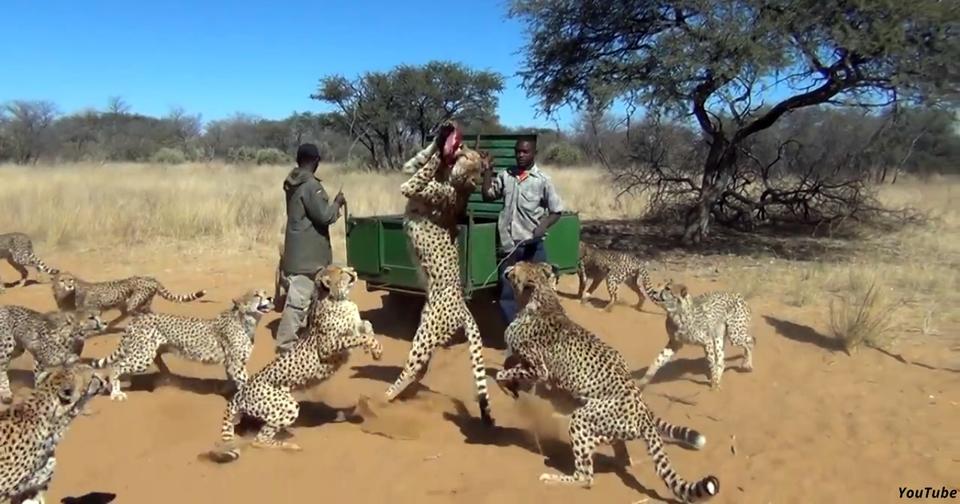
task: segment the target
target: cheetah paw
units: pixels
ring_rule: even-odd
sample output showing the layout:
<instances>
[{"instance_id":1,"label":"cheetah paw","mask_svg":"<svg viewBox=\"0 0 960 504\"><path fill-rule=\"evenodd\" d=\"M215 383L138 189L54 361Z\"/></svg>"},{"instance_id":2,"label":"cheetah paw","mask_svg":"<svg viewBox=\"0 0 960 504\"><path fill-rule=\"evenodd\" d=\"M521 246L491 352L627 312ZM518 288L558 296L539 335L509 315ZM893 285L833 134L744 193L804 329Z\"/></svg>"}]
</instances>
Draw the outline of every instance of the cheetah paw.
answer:
<instances>
[{"instance_id":1,"label":"cheetah paw","mask_svg":"<svg viewBox=\"0 0 960 504\"><path fill-rule=\"evenodd\" d=\"M370 351L371 357L375 360L381 360L383 351L381 347L375 347Z\"/></svg>"},{"instance_id":2,"label":"cheetah paw","mask_svg":"<svg viewBox=\"0 0 960 504\"><path fill-rule=\"evenodd\" d=\"M367 320L363 320L360 328L362 333L369 334L373 334L374 332L373 327L371 322Z\"/></svg>"},{"instance_id":3,"label":"cheetah paw","mask_svg":"<svg viewBox=\"0 0 960 504\"><path fill-rule=\"evenodd\" d=\"M121 391L116 391L118 392L112 392L110 395L110 399L113 401L126 401L127 399L127 394Z\"/></svg>"}]
</instances>

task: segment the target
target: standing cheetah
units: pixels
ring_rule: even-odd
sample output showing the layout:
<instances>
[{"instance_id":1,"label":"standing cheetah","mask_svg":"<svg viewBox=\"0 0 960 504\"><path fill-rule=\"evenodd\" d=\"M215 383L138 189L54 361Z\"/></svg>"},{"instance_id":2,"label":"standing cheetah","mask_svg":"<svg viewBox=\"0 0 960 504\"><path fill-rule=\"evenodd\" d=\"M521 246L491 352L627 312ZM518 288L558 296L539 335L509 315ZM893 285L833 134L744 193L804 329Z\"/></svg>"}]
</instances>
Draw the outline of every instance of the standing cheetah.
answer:
<instances>
[{"instance_id":1,"label":"standing cheetah","mask_svg":"<svg viewBox=\"0 0 960 504\"><path fill-rule=\"evenodd\" d=\"M600 282L605 280L610 300L604 307L604 311L611 311L618 298L618 286L624 283L638 295L638 301L635 306L636 310L640 311L648 294L643 287L649 284L649 277L645 264L634 255L622 252L603 250L582 241L579 246L578 276L579 280L578 298L582 304L587 303ZM584 296L587 278L593 279Z\"/></svg>"},{"instance_id":2,"label":"standing cheetah","mask_svg":"<svg viewBox=\"0 0 960 504\"><path fill-rule=\"evenodd\" d=\"M643 438L655 463L656 472L677 498L685 502L702 501L718 494L719 482L715 476L708 476L697 482L687 482L677 474L663 448L663 438L699 449L705 445L705 437L693 429L668 423L654 414L642 401L642 392L630 375L630 370L619 352L592 333L568 318L561 308L555 288L557 275L552 264L520 262L506 270L507 279L522 296L523 306L517 317L507 328L505 338L521 364L497 372L497 383L515 398L517 385L522 382L543 382L571 394L582 403L571 415L569 430L575 461L574 475L542 474L540 480L546 483L578 484L590 487L593 482L593 454L600 444L609 442L628 465L632 464L624 442Z\"/></svg>"},{"instance_id":3,"label":"standing cheetah","mask_svg":"<svg viewBox=\"0 0 960 504\"><path fill-rule=\"evenodd\" d=\"M483 172L493 166L490 157L461 145L455 153L456 159L453 165L441 169L440 144L454 126L447 124L431 144L405 163L404 171L414 171L413 176L401 186L401 192L408 199L404 222L405 231L418 260L419 268L426 281L426 300L421 313L421 318L404 368L395 382L386 391L386 400L391 401L411 384L422 377L434 351L449 340L459 328L463 328L468 342L481 417L487 425L494 425L490 410L482 351L483 346L478 326L464 299L456 234L458 220L463 213L469 196L481 182Z\"/></svg>"},{"instance_id":4,"label":"standing cheetah","mask_svg":"<svg viewBox=\"0 0 960 504\"><path fill-rule=\"evenodd\" d=\"M35 255L31 239L26 234L18 232L0 234L0 258L4 259L21 274L21 279L14 285L23 286L26 282L30 273L25 267L29 266L50 275L55 275L59 271L55 268L51 268ZM0 293L4 292L5 288L2 279L0 279Z\"/></svg>"},{"instance_id":5,"label":"standing cheetah","mask_svg":"<svg viewBox=\"0 0 960 504\"><path fill-rule=\"evenodd\" d=\"M719 291L704 293L694 297L690 296L686 286L668 281L659 289L655 289L651 299L667 312L666 329L668 336L668 343L638 382L643 388L649 383L659 369L669 361L684 344L695 344L703 347L707 358L711 389L719 390L724 367L724 349L725 339L743 349L743 369L749 371L753 369L752 355L755 339L749 332L751 310L743 297L738 293Z\"/></svg>"},{"instance_id":6,"label":"standing cheetah","mask_svg":"<svg viewBox=\"0 0 960 504\"><path fill-rule=\"evenodd\" d=\"M130 373L144 373L152 362L165 374L171 373L162 360L163 353L173 353L183 358L207 364L224 364L227 376L239 387L247 380L246 365L253 348L255 330L262 316L273 309L272 299L262 288L249 292L233 301L232 306L212 319L161 313L147 313L136 317L124 331L118 346L111 355L96 362L95 367L112 366L110 376L111 400L125 400L127 395L120 390L119 376Z\"/></svg>"},{"instance_id":7,"label":"standing cheetah","mask_svg":"<svg viewBox=\"0 0 960 504\"><path fill-rule=\"evenodd\" d=\"M68 364L79 360L85 339L95 333L103 330L105 326L96 313L56 312L43 313L21 306L8 305L0 307L0 402L10 403L13 397L10 385L8 371L11 361L28 351L34 359L34 374L35 382L43 369Z\"/></svg>"},{"instance_id":8,"label":"standing cheetah","mask_svg":"<svg viewBox=\"0 0 960 504\"><path fill-rule=\"evenodd\" d=\"M70 309L101 310L118 309L122 313L108 324L110 328L114 327L122 320L131 315L150 313L153 297L158 294L166 300L179 303L190 302L201 298L207 293L204 289L191 294L178 295L170 292L155 278L147 276L135 276L117 280L98 282L87 282L67 272L58 272L54 277L52 284L53 294L58 307L62 310Z\"/></svg>"},{"instance_id":9,"label":"standing cheetah","mask_svg":"<svg viewBox=\"0 0 960 504\"><path fill-rule=\"evenodd\" d=\"M291 389L305 387L328 379L347 361L350 348L363 347L376 361L381 358L382 348L369 321L361 319L357 305L347 297L357 281L356 271L349 267L329 266L319 272L316 279L329 293L315 302L307 337L297 340L290 352L282 353L250 378L244 386L240 387L228 403L224 416L221 433L222 445L210 452L211 459L218 462L231 462L239 457L242 445L235 441L235 428L244 414L259 418L264 424L252 444L257 447L299 450L299 445L274 439L277 433L293 424L299 414L299 405L291 393Z\"/></svg>"},{"instance_id":10,"label":"standing cheetah","mask_svg":"<svg viewBox=\"0 0 960 504\"><path fill-rule=\"evenodd\" d=\"M27 399L0 413L0 502L9 499L13 503L32 503L43 504L45 492L52 478L56 464L55 451L71 422L83 411L85 404L101 390L105 382L103 374L84 364L75 363L45 370L41 373L36 387Z\"/></svg>"}]
</instances>

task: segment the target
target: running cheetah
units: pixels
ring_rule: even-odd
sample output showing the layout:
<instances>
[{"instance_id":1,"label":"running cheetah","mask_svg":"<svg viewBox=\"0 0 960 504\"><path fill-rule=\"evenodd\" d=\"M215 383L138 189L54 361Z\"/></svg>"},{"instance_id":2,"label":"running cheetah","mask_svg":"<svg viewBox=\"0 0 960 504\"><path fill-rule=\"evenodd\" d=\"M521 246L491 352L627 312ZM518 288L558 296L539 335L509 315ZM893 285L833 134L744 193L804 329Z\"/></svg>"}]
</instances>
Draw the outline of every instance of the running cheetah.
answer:
<instances>
[{"instance_id":1,"label":"running cheetah","mask_svg":"<svg viewBox=\"0 0 960 504\"><path fill-rule=\"evenodd\" d=\"M257 289L233 300L232 306L212 319L161 313L148 313L137 316L125 330L116 349L107 358L96 360L95 367L112 366L110 376L111 400L125 400L127 395L120 390L119 376L130 373L143 373L153 362L163 374L171 374L161 358L164 353L172 353L186 359L209 364L224 364L227 376L239 387L247 380L246 365L252 351L256 328L262 316L273 309L272 298L262 289Z\"/></svg>"},{"instance_id":2,"label":"running cheetah","mask_svg":"<svg viewBox=\"0 0 960 504\"><path fill-rule=\"evenodd\" d=\"M230 462L238 458L243 445L235 440L235 428L244 414L258 418L265 423L252 443L255 447L300 450L297 444L274 439L277 433L291 425L299 416L299 405L291 393L291 389L307 387L329 378L347 361L350 348L363 347L376 361L382 357L382 346L375 337L371 323L360 318L358 307L347 297L357 281L357 275L353 268L329 266L319 272L316 279L325 287L329 294L319 299L315 305L308 335L297 341L290 352L282 353L254 375L239 389L228 403L223 419L221 434L221 445L210 452L211 459L220 463Z\"/></svg>"},{"instance_id":3,"label":"running cheetah","mask_svg":"<svg viewBox=\"0 0 960 504\"><path fill-rule=\"evenodd\" d=\"M691 297L686 286L668 281L660 288L654 290L651 299L666 311L666 329L668 336L668 343L638 382L643 388L649 383L660 368L667 363L684 344L695 344L703 347L706 353L711 389L719 390L724 367L724 349L725 339L744 349L742 369L750 372L753 368L752 355L755 339L749 332L751 313L749 306L740 294L732 292L714 291Z\"/></svg>"},{"instance_id":4,"label":"running cheetah","mask_svg":"<svg viewBox=\"0 0 960 504\"><path fill-rule=\"evenodd\" d=\"M96 313L57 312L42 313L22 306L7 305L0 307L0 402L9 404L13 398L10 386L8 371L11 361L27 351L32 355L34 362L34 375L35 381L43 369L68 364L78 360L82 352L84 339L102 330L106 327Z\"/></svg>"},{"instance_id":5,"label":"running cheetah","mask_svg":"<svg viewBox=\"0 0 960 504\"><path fill-rule=\"evenodd\" d=\"M87 282L67 272L59 272L54 275L52 284L53 294L58 307L62 310L77 309L105 311L111 309L117 309L122 313L108 324L110 328L114 327L122 320L129 316L150 313L153 297L158 294L166 300L179 303L194 301L205 296L206 291L202 290L189 294L179 295L171 293L155 278L147 276L136 276L115 280L99 282Z\"/></svg>"},{"instance_id":6,"label":"running cheetah","mask_svg":"<svg viewBox=\"0 0 960 504\"><path fill-rule=\"evenodd\" d=\"M31 239L25 233L17 232L0 234L0 258L5 259L21 275L21 279L14 286L23 286L27 281L29 274L27 266L33 267L42 272L53 276L59 271L47 265L35 255ZM0 278L0 293L4 293L5 287L3 282Z\"/></svg>"},{"instance_id":7,"label":"running cheetah","mask_svg":"<svg viewBox=\"0 0 960 504\"><path fill-rule=\"evenodd\" d=\"M405 213L404 228L418 261L419 270L426 282L426 300L422 309L420 322L403 370L397 379L386 391L386 401L392 401L413 382L419 380L426 372L429 361L435 350L449 341L459 328L463 328L469 345L469 351L482 420L489 426L494 423L490 410L485 369L482 352L483 346L478 326L464 299L456 234L457 224L465 209L469 196L482 181L483 172L493 166L488 153L480 153L461 145L456 152L456 160L452 167L441 168L440 145L454 127L447 123L436 140L404 164L404 171L415 173L401 187L401 193L408 199Z\"/></svg>"},{"instance_id":8,"label":"running cheetah","mask_svg":"<svg viewBox=\"0 0 960 504\"><path fill-rule=\"evenodd\" d=\"M697 482L686 482L675 472L663 448L663 438L699 449L705 445L705 437L693 429L671 424L656 416L643 402L641 390L631 376L629 368L619 352L592 333L568 318L560 308L555 286L557 275L554 266L542 263L519 262L506 270L507 279L514 285L515 292L523 292L523 307L506 331L505 338L521 364L497 372L496 381L511 395L516 397L516 385L521 382L543 382L571 394L583 404L572 412L569 429L575 461L574 475L542 474L540 480L546 483L579 484L590 488L593 482L593 453L601 443L610 443L628 465L632 464L624 442L640 438L644 440L655 463L656 472L677 498L685 502L696 502L717 495L720 483L715 476L708 476Z\"/></svg>"},{"instance_id":9,"label":"running cheetah","mask_svg":"<svg viewBox=\"0 0 960 504\"><path fill-rule=\"evenodd\" d=\"M632 254L621 252L600 249L588 243L580 242L579 249L578 277L579 281L578 297L582 304L586 304L601 281L605 280L610 300L604 307L604 311L611 311L618 298L618 286L624 283L639 296L635 309L641 311L646 297L650 294L645 292L644 285L649 285L649 277L645 264ZM584 294L587 278L592 279L591 283Z\"/></svg>"},{"instance_id":10,"label":"running cheetah","mask_svg":"<svg viewBox=\"0 0 960 504\"><path fill-rule=\"evenodd\" d=\"M43 503L45 492L53 476L56 463L55 451L73 419L79 415L88 401L100 392L105 382L102 374L82 362L44 370L41 374L36 387L29 397L0 413L0 500L10 499L12 503Z\"/></svg>"}]
</instances>

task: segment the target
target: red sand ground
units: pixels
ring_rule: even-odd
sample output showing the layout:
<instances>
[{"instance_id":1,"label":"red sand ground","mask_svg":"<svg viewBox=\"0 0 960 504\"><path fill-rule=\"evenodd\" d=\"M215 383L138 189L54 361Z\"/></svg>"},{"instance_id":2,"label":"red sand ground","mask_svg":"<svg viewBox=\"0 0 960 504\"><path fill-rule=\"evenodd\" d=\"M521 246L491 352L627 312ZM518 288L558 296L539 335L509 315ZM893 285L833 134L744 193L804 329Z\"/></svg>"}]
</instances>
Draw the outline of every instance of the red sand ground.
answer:
<instances>
[{"instance_id":1,"label":"red sand ground","mask_svg":"<svg viewBox=\"0 0 960 504\"><path fill-rule=\"evenodd\" d=\"M336 420L336 410L352 408L361 394L378 400L403 366L417 313L381 310L381 296L359 285L352 296L373 324L386 349L379 363L360 351L330 380L302 393L302 416L291 432L304 451L295 453L249 449L234 464L216 465L199 457L217 441L225 399L215 392L225 377L222 369L165 357L175 377L161 383L154 370L133 380L125 403L98 397L92 403L95 415L77 418L57 452L58 466L47 502L99 491L118 494L115 503L294 502L331 502L602 503L672 502L672 497L655 472L641 440L628 443L635 465L626 469L616 463L609 446L601 448L595 463L597 475L592 489L544 485L536 479L543 471L573 471L565 425L555 422L552 435L541 439L545 455L539 453L519 405L490 382L496 430L487 430L479 424L464 339L436 353L421 387L405 399L377 409L381 417L360 423ZM668 453L678 473L691 481L713 473L722 483L716 503L760 503L893 502L899 500L898 487L960 486L960 393L957 354L936 340L924 344L900 345L906 363L872 349L851 357L827 348L824 314L754 301L752 329L758 338L754 373L738 372L740 350L730 350L721 392L708 390L702 349L687 346L662 370L645 395L649 407L669 421L699 429L708 439L702 452L667 444ZM179 305L157 298L155 310L214 317L232 297L258 285L272 292L273 262L270 258L179 259L170 262L145 257L130 265L86 254L48 258L49 262L94 281L137 273L155 275L176 293L208 288L205 301ZM565 299L571 317L618 348L640 375L666 342L662 310L649 303L641 313L633 310L629 291L611 314ZM45 283L9 289L0 302L53 310L50 286ZM279 316L270 313L259 326L250 371L259 369L273 356L273 343L268 325ZM499 370L503 360L494 324L482 319L487 367ZM106 356L116 345L116 334L89 340L84 357ZM14 371L14 386L30 386L30 373ZM719 285L690 279L687 283L695 293ZM575 293L576 277L563 278L561 291ZM31 370L30 356L14 361L16 370ZM8 281L16 277L5 265L1 275ZM495 312L481 309L481 318L489 319ZM596 294L606 300L603 286Z\"/></svg>"}]
</instances>

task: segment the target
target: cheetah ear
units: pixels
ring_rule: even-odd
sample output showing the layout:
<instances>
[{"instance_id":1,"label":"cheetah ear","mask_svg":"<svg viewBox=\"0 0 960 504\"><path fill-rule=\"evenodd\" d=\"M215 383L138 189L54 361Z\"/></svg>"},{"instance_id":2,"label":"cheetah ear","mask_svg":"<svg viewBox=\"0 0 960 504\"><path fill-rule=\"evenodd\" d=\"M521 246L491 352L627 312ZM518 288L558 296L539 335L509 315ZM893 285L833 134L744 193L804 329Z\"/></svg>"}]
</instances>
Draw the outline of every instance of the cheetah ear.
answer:
<instances>
[{"instance_id":1,"label":"cheetah ear","mask_svg":"<svg viewBox=\"0 0 960 504\"><path fill-rule=\"evenodd\" d=\"M40 369L37 373L35 379L35 387L38 387L44 383L52 374L52 368L45 367Z\"/></svg>"},{"instance_id":2,"label":"cheetah ear","mask_svg":"<svg viewBox=\"0 0 960 504\"><path fill-rule=\"evenodd\" d=\"M680 285L678 286L679 294L682 297L686 297L688 293L688 288L684 285Z\"/></svg>"}]
</instances>

